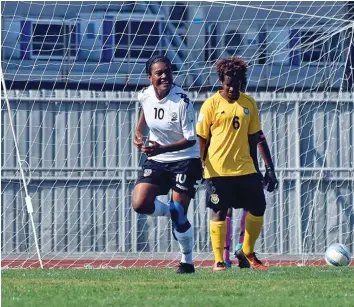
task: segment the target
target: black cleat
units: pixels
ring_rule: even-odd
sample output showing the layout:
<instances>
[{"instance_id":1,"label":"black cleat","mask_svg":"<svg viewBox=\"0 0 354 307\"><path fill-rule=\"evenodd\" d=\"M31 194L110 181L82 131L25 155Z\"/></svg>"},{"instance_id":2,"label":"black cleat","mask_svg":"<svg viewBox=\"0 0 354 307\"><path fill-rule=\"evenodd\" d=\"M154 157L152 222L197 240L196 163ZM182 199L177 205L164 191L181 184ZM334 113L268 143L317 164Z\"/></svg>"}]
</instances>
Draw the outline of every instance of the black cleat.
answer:
<instances>
[{"instance_id":1,"label":"black cleat","mask_svg":"<svg viewBox=\"0 0 354 307\"><path fill-rule=\"evenodd\" d=\"M216 262L218 263L214 264L213 268L213 272L219 272L226 271L227 269L227 268L224 262Z\"/></svg>"},{"instance_id":2,"label":"black cleat","mask_svg":"<svg viewBox=\"0 0 354 307\"><path fill-rule=\"evenodd\" d=\"M195 273L195 269L193 264L183 263L181 262L178 267L177 271L175 272L178 274L186 274Z\"/></svg>"},{"instance_id":3,"label":"black cleat","mask_svg":"<svg viewBox=\"0 0 354 307\"><path fill-rule=\"evenodd\" d=\"M251 267L249 262L245 256L242 250L243 249L238 249L240 250L236 250L234 254L235 256L238 260L239 264L238 263L239 268L249 268Z\"/></svg>"}]
</instances>

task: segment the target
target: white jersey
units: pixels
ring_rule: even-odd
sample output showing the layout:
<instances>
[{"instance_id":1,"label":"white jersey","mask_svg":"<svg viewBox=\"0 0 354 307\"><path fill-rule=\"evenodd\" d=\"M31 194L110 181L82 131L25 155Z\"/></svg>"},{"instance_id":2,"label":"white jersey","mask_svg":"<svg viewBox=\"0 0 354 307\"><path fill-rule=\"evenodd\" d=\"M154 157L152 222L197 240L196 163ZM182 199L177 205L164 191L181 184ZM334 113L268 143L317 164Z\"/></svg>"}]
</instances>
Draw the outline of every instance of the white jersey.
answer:
<instances>
[{"instance_id":1,"label":"white jersey","mask_svg":"<svg viewBox=\"0 0 354 307\"><path fill-rule=\"evenodd\" d=\"M195 124L195 115L193 105L189 100L183 89L173 84L170 91L164 99L158 100L152 85L139 92L138 97L142 107L147 125L150 130L149 135L149 139L163 145L174 143L184 138L188 140L194 140L197 142L191 147L177 151L164 153L148 158L158 162L170 162L200 157Z\"/></svg>"}]
</instances>

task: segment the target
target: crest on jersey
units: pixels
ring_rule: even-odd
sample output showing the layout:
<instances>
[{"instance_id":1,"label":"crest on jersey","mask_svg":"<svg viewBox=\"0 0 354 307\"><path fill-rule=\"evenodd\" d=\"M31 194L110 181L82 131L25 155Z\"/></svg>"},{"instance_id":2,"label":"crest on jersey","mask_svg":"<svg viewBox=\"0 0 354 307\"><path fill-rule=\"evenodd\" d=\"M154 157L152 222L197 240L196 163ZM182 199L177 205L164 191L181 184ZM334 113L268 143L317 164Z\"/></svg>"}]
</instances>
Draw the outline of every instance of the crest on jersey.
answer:
<instances>
[{"instance_id":1,"label":"crest on jersey","mask_svg":"<svg viewBox=\"0 0 354 307\"><path fill-rule=\"evenodd\" d=\"M245 115L249 115L249 109L248 108L244 108L244 113Z\"/></svg>"},{"instance_id":2,"label":"crest on jersey","mask_svg":"<svg viewBox=\"0 0 354 307\"><path fill-rule=\"evenodd\" d=\"M143 176L146 177L150 176L152 173L152 169L144 169L144 171Z\"/></svg>"},{"instance_id":3,"label":"crest on jersey","mask_svg":"<svg viewBox=\"0 0 354 307\"><path fill-rule=\"evenodd\" d=\"M177 113L176 112L172 112L171 115L171 121L177 121Z\"/></svg>"},{"instance_id":4,"label":"crest on jersey","mask_svg":"<svg viewBox=\"0 0 354 307\"><path fill-rule=\"evenodd\" d=\"M214 204L218 204L219 202L219 198L218 194L211 194L211 202Z\"/></svg>"}]
</instances>

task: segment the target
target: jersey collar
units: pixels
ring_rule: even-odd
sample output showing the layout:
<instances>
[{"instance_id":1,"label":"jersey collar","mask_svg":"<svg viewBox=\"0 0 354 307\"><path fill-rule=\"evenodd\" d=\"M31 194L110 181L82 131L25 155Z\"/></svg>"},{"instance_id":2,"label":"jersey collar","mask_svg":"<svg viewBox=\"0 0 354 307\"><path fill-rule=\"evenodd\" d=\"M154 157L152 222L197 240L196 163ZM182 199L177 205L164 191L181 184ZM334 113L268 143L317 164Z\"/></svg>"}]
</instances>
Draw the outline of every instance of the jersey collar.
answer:
<instances>
[{"instance_id":1,"label":"jersey collar","mask_svg":"<svg viewBox=\"0 0 354 307\"><path fill-rule=\"evenodd\" d=\"M167 96L160 100L157 99L159 98L157 98L154 90L153 85L151 85L151 89L153 96L153 98L154 96L159 104L164 104L168 99L172 93L174 89L175 85L176 84L172 84L169 92Z\"/></svg>"},{"instance_id":2,"label":"jersey collar","mask_svg":"<svg viewBox=\"0 0 354 307\"><path fill-rule=\"evenodd\" d=\"M222 90L218 90L217 93L223 101L228 102L226 103L230 104L230 102L224 98L221 94ZM241 97L243 94L244 93L240 92L240 95L238 100L234 100L234 103L239 101Z\"/></svg>"}]
</instances>

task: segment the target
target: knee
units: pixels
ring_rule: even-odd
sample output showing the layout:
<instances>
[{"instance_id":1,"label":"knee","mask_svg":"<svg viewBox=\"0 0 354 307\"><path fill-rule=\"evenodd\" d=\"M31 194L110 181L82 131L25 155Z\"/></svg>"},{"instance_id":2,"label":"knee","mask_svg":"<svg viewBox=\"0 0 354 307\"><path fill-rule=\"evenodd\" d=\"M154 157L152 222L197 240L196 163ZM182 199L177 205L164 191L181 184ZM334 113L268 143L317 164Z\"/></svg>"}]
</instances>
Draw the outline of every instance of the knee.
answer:
<instances>
[{"instance_id":1,"label":"knee","mask_svg":"<svg viewBox=\"0 0 354 307\"><path fill-rule=\"evenodd\" d=\"M153 212L153 203L149 202L145 199L137 199L132 202L132 207L134 211L140 214L152 214Z\"/></svg>"},{"instance_id":2,"label":"knee","mask_svg":"<svg viewBox=\"0 0 354 307\"><path fill-rule=\"evenodd\" d=\"M132 201L132 207L135 212L140 213L145 213L144 207L146 207L145 203L143 201L136 199Z\"/></svg>"},{"instance_id":3,"label":"knee","mask_svg":"<svg viewBox=\"0 0 354 307\"><path fill-rule=\"evenodd\" d=\"M132 207L134 211L140 214L152 214L154 210L154 199L152 198L147 195L140 195L142 194L135 192L137 191L133 191L132 198Z\"/></svg>"},{"instance_id":4,"label":"knee","mask_svg":"<svg viewBox=\"0 0 354 307\"><path fill-rule=\"evenodd\" d=\"M221 221L225 221L227 214L227 209L212 209L211 214L211 219L216 222Z\"/></svg>"}]
</instances>

